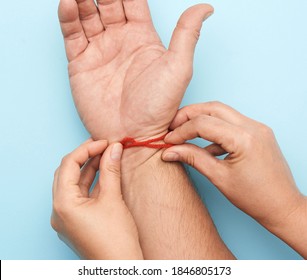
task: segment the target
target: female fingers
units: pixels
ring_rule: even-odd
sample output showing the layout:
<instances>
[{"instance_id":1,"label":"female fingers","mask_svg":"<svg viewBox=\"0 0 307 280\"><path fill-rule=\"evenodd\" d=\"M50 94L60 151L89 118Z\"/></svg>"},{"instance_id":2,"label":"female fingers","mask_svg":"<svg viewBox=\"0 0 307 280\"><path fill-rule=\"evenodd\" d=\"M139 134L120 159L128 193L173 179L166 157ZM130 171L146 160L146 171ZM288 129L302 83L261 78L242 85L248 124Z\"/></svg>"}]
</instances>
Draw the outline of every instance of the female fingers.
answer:
<instances>
[{"instance_id":1,"label":"female fingers","mask_svg":"<svg viewBox=\"0 0 307 280\"><path fill-rule=\"evenodd\" d=\"M81 168L89 159L97 156L103 153L107 146L107 141L102 140L100 141L93 141L85 143L79 147L71 153L64 157L58 171L58 178L56 186L55 194L61 195L74 194L80 194L79 182L81 178Z\"/></svg>"}]
</instances>

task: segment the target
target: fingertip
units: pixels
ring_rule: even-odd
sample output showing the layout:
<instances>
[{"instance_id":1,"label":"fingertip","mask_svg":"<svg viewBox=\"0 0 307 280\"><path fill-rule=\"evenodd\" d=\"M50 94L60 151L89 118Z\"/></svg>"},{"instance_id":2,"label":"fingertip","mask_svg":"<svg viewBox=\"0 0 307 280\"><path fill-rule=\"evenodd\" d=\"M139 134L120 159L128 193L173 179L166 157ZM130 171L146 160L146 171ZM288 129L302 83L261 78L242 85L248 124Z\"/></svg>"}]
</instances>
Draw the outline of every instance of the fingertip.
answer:
<instances>
[{"instance_id":1,"label":"fingertip","mask_svg":"<svg viewBox=\"0 0 307 280\"><path fill-rule=\"evenodd\" d=\"M171 123L169 127L169 130L173 131L176 127L176 119L174 119Z\"/></svg>"},{"instance_id":2,"label":"fingertip","mask_svg":"<svg viewBox=\"0 0 307 280\"><path fill-rule=\"evenodd\" d=\"M104 152L107 148L109 144L110 143L106 140L99 140L99 146L100 144L102 148L102 152Z\"/></svg>"},{"instance_id":3,"label":"fingertip","mask_svg":"<svg viewBox=\"0 0 307 280\"><path fill-rule=\"evenodd\" d=\"M169 150L166 150L162 155L162 160L168 162L173 162L178 161L180 160L180 156L177 152Z\"/></svg>"},{"instance_id":4,"label":"fingertip","mask_svg":"<svg viewBox=\"0 0 307 280\"><path fill-rule=\"evenodd\" d=\"M58 16L61 22L68 22L74 20L78 15L78 7L76 1L68 0L60 0L58 7Z\"/></svg>"},{"instance_id":5,"label":"fingertip","mask_svg":"<svg viewBox=\"0 0 307 280\"><path fill-rule=\"evenodd\" d=\"M123 151L123 145L120 143L117 143L113 144L113 145L111 149L111 154L110 156L113 161L120 161L122 157Z\"/></svg>"},{"instance_id":6,"label":"fingertip","mask_svg":"<svg viewBox=\"0 0 307 280\"><path fill-rule=\"evenodd\" d=\"M100 173L99 180L101 188L101 196L108 193L116 193L117 195L121 193L121 166L120 161L122 157L123 151L123 146L119 143L112 143L107 149L103 155L100 162Z\"/></svg>"},{"instance_id":7,"label":"fingertip","mask_svg":"<svg viewBox=\"0 0 307 280\"><path fill-rule=\"evenodd\" d=\"M170 143L170 140L173 133L173 131L169 132L165 137L164 140L166 143Z\"/></svg>"},{"instance_id":8,"label":"fingertip","mask_svg":"<svg viewBox=\"0 0 307 280\"><path fill-rule=\"evenodd\" d=\"M60 18L65 10L66 6L65 8L65 2L64 0L60 0L58 6L58 14L59 18Z\"/></svg>"},{"instance_id":9,"label":"fingertip","mask_svg":"<svg viewBox=\"0 0 307 280\"><path fill-rule=\"evenodd\" d=\"M149 7L148 2L147 0L137 0L139 1L124 0L123 3L124 8L127 20L131 22L151 23L152 23L152 21Z\"/></svg>"},{"instance_id":10,"label":"fingertip","mask_svg":"<svg viewBox=\"0 0 307 280\"><path fill-rule=\"evenodd\" d=\"M112 171L116 173L116 170L120 170L120 163L122 156L123 152L123 148L122 144L118 143L114 143L112 144L111 144L107 147L102 155L100 162L100 170L107 170Z\"/></svg>"},{"instance_id":11,"label":"fingertip","mask_svg":"<svg viewBox=\"0 0 307 280\"><path fill-rule=\"evenodd\" d=\"M108 141L106 140L90 141L88 140L80 146L81 149L86 150L87 150L88 156L89 158L94 157L98 155L101 155L107 149L108 145Z\"/></svg>"},{"instance_id":12,"label":"fingertip","mask_svg":"<svg viewBox=\"0 0 307 280\"><path fill-rule=\"evenodd\" d=\"M93 140L91 141L89 140L84 143L86 145L97 147L97 146L102 148L102 147L106 148L108 145L108 141L106 140L96 140L98 141Z\"/></svg>"},{"instance_id":13,"label":"fingertip","mask_svg":"<svg viewBox=\"0 0 307 280\"><path fill-rule=\"evenodd\" d=\"M181 135L181 127L178 128L177 128L173 131L172 131L168 134L167 134L164 140L167 144L180 145L184 144L186 141L191 139L193 138L186 138Z\"/></svg>"},{"instance_id":14,"label":"fingertip","mask_svg":"<svg viewBox=\"0 0 307 280\"><path fill-rule=\"evenodd\" d=\"M207 4L197 4L187 9L183 14L181 18L182 22L186 24L191 27L195 25L195 23L199 23L201 21L203 22L208 18L214 13L214 9L211 5Z\"/></svg>"},{"instance_id":15,"label":"fingertip","mask_svg":"<svg viewBox=\"0 0 307 280\"><path fill-rule=\"evenodd\" d=\"M205 21L215 13L213 12L209 12L205 14L203 19L203 23Z\"/></svg>"},{"instance_id":16,"label":"fingertip","mask_svg":"<svg viewBox=\"0 0 307 280\"><path fill-rule=\"evenodd\" d=\"M207 4L198 4L203 7L202 8L206 14L208 14L212 15L215 11L214 7L212 5L205 3Z\"/></svg>"},{"instance_id":17,"label":"fingertip","mask_svg":"<svg viewBox=\"0 0 307 280\"><path fill-rule=\"evenodd\" d=\"M197 10L201 11L205 14L213 14L214 12L214 7L212 5L205 3L199 3L201 4L197 4L191 7L192 10L193 8Z\"/></svg>"},{"instance_id":18,"label":"fingertip","mask_svg":"<svg viewBox=\"0 0 307 280\"><path fill-rule=\"evenodd\" d=\"M90 143L94 141L93 138L89 137L91 138L89 138L83 143L85 144Z\"/></svg>"},{"instance_id":19,"label":"fingertip","mask_svg":"<svg viewBox=\"0 0 307 280\"><path fill-rule=\"evenodd\" d=\"M191 79L193 71L193 63L195 48L199 39L201 32L203 22L214 12L212 6L205 4L200 4L189 8L183 13L178 21L177 25L175 29L170 43L169 48L170 53L176 54L178 60L182 62L181 72L188 81Z\"/></svg>"},{"instance_id":20,"label":"fingertip","mask_svg":"<svg viewBox=\"0 0 307 280\"><path fill-rule=\"evenodd\" d=\"M99 140L95 141L105 145L108 145L108 140L102 139L103 140ZM94 141L94 140L93 139L93 141Z\"/></svg>"},{"instance_id":21,"label":"fingertip","mask_svg":"<svg viewBox=\"0 0 307 280\"><path fill-rule=\"evenodd\" d=\"M184 107L179 110L178 111L171 124L170 125L170 130L174 130L180 126L184 123L190 120L188 113L188 111L189 107Z\"/></svg>"},{"instance_id":22,"label":"fingertip","mask_svg":"<svg viewBox=\"0 0 307 280\"><path fill-rule=\"evenodd\" d=\"M184 162L185 160L186 154L189 153L193 152L193 148L197 146L195 146L191 144L181 144L174 146L167 149L162 153L161 157L163 161L170 162L174 162L179 161Z\"/></svg>"}]
</instances>

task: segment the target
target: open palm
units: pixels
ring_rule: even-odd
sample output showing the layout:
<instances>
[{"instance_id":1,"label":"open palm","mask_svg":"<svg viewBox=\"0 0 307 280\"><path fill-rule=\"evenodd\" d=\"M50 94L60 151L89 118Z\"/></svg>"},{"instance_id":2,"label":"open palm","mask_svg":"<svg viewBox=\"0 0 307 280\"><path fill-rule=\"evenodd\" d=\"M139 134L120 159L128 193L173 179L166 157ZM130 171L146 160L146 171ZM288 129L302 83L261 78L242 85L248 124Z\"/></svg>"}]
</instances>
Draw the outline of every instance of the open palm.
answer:
<instances>
[{"instance_id":1,"label":"open palm","mask_svg":"<svg viewBox=\"0 0 307 280\"><path fill-rule=\"evenodd\" d=\"M198 5L191 8L182 15L174 32L168 51L162 44L154 28L146 0L97 0L97 6L93 0L61 0L59 8L59 17L65 41L66 51L69 62L69 74L72 91L75 103L83 123L95 139L107 139L111 141L118 141L127 136L142 139L154 137L166 132L180 104L185 91L190 81L192 74L193 55L203 20L207 18L212 12L212 7L208 5Z\"/></svg>"}]
</instances>

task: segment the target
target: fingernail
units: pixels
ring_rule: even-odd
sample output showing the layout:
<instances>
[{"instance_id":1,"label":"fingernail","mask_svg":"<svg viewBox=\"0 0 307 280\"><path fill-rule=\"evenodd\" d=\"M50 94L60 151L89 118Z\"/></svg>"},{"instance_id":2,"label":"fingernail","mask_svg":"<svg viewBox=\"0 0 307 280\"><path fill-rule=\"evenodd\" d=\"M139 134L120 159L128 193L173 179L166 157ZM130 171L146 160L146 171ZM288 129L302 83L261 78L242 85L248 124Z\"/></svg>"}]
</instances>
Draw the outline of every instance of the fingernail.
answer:
<instances>
[{"instance_id":1,"label":"fingernail","mask_svg":"<svg viewBox=\"0 0 307 280\"><path fill-rule=\"evenodd\" d=\"M113 145L111 152L111 158L112 160L117 161L121 160L123 151L123 146L119 143L117 143Z\"/></svg>"},{"instance_id":2,"label":"fingernail","mask_svg":"<svg viewBox=\"0 0 307 280\"><path fill-rule=\"evenodd\" d=\"M163 155L163 160L166 161L179 161L180 156L178 156L180 155L174 152L170 152Z\"/></svg>"},{"instance_id":3,"label":"fingernail","mask_svg":"<svg viewBox=\"0 0 307 280\"><path fill-rule=\"evenodd\" d=\"M213 15L214 12L211 12L207 13L204 17L203 21L207 20L211 15Z\"/></svg>"},{"instance_id":4,"label":"fingernail","mask_svg":"<svg viewBox=\"0 0 307 280\"><path fill-rule=\"evenodd\" d=\"M171 132L167 134L164 140L168 139L170 137L172 137L170 136L174 133L172 132Z\"/></svg>"}]
</instances>

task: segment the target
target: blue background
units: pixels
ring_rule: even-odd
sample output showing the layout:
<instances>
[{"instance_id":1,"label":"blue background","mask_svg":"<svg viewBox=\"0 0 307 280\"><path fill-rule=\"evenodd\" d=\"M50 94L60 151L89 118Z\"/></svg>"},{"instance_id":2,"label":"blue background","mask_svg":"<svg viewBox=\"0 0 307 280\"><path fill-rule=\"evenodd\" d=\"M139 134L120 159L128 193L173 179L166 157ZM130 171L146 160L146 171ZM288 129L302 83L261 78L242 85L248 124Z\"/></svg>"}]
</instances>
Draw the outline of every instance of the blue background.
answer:
<instances>
[{"instance_id":1,"label":"blue background","mask_svg":"<svg viewBox=\"0 0 307 280\"><path fill-rule=\"evenodd\" d=\"M57 18L57 0L32 0L25 3L18 1L2 1L0 23L0 95L0 134L0 184L1 188L0 201L0 259L78 259L59 239L49 224L52 203L51 188L54 172L62 157L76 147L88 137L75 110L70 92L63 44ZM307 177L306 166L307 150L304 146L307 135L306 127L307 113L306 107L307 95L307 0L286 1L280 0L232 0L211 0L211 4L215 7L215 14L206 22L196 53L194 77L183 103L188 104L218 100L230 105L250 117L265 123L273 128L301 191L307 195ZM193 179L202 194L221 235L229 247L239 259L299 259L300 257L287 246L233 206L199 174L193 171ZM168 45L172 31L180 14L188 7L199 2L192 0L149 0L156 27L164 43Z\"/></svg>"}]
</instances>

